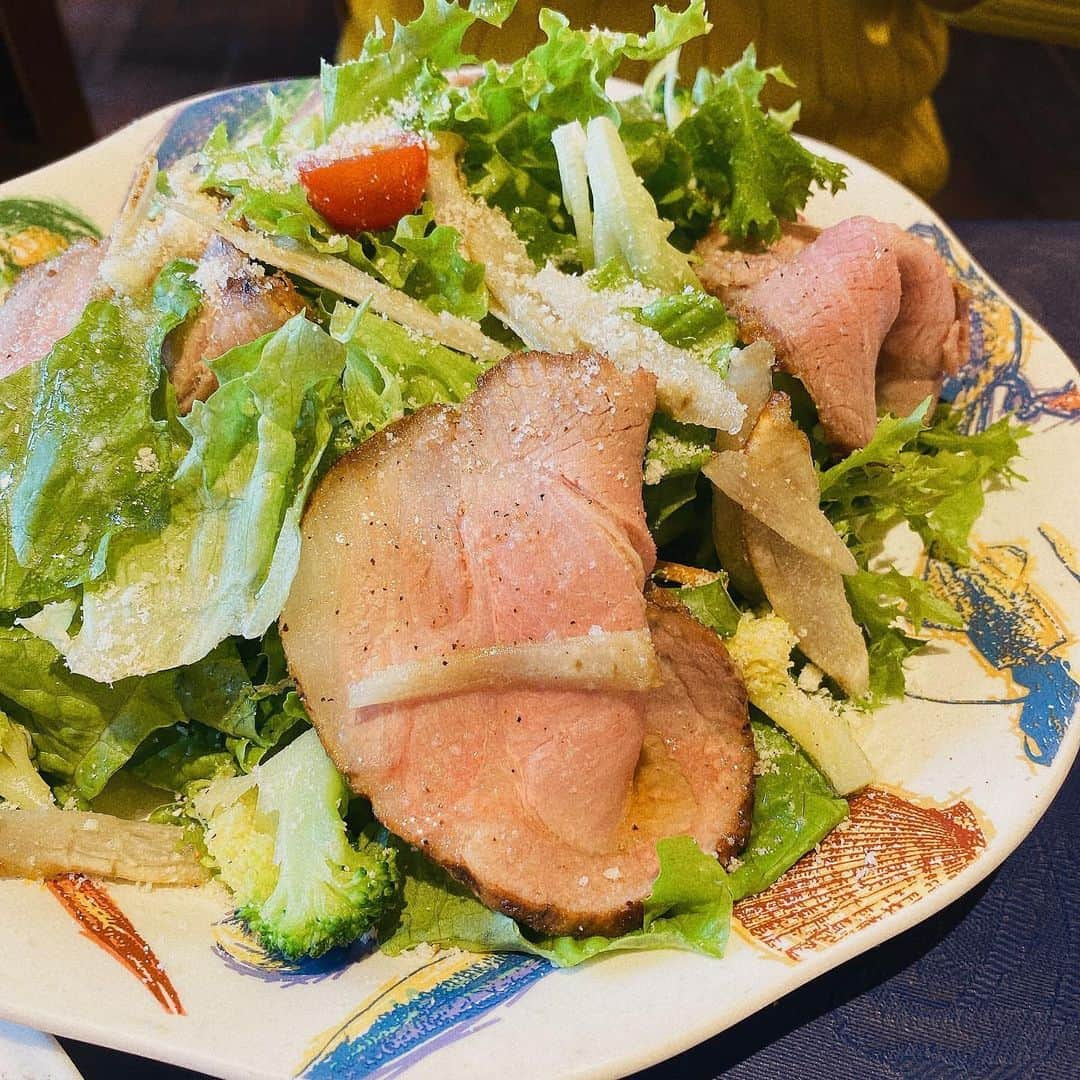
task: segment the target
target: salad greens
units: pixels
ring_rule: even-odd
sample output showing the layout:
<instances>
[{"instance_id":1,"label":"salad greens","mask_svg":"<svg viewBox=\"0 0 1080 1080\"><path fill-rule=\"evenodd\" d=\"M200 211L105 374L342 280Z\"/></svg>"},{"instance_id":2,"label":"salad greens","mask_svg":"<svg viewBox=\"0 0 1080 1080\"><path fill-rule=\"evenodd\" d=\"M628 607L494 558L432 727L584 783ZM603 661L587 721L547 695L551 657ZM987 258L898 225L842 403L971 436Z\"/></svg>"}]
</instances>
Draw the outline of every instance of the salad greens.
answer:
<instances>
[{"instance_id":1,"label":"salad greens","mask_svg":"<svg viewBox=\"0 0 1080 1080\"><path fill-rule=\"evenodd\" d=\"M39 364L22 368L4 381L6 408L0 414L0 545L8 553L0 562L0 606L10 610L64 595L69 588L102 576L111 542L132 533L154 533L166 522L166 476L175 459L169 425L159 404L160 354L164 336L198 306L198 294L174 265L162 272L149 296L140 299L92 300L72 330ZM110 379L100 379L99 365L109 364ZM68 508L63 516L55 514L57 504Z\"/></svg>"},{"instance_id":2,"label":"salad greens","mask_svg":"<svg viewBox=\"0 0 1080 1080\"><path fill-rule=\"evenodd\" d=\"M38 772L33 763L34 750L31 738L25 727L13 720L4 712L0 710L0 799L21 809L50 804L54 801L51 789Z\"/></svg>"},{"instance_id":3,"label":"salad greens","mask_svg":"<svg viewBox=\"0 0 1080 1080\"><path fill-rule=\"evenodd\" d=\"M221 387L180 421L191 443L170 484L170 522L157 537L125 548L103 582L83 590L80 627L72 634L69 625L78 608L74 601L55 602L22 623L61 651L72 670L108 681L196 662L227 636L260 637L277 617L287 595L299 554L299 517L332 431L330 408L346 362L344 347L300 314L273 333L229 352L212 363Z\"/></svg>"},{"instance_id":4,"label":"salad greens","mask_svg":"<svg viewBox=\"0 0 1080 1080\"><path fill-rule=\"evenodd\" d=\"M376 928L382 949L393 954L422 943L530 952L567 967L608 951L675 947L722 955L735 901L764 889L846 817L847 805L789 735L755 713L752 727L759 765L747 849L727 870L686 835L661 839L642 927L619 937L543 937L485 906L441 868L370 821L358 832L345 784L322 749L286 667L276 624L299 562L301 516L314 485L331 463L384 426L428 404L463 402L488 364L304 279L294 282L308 306L277 329L208 360L219 386L182 417L161 356L166 334L192 326L207 302L195 263L175 260L143 294L101 293L45 358L4 378L0 430L0 799L22 806L51 801L86 807L129 780L180 800L163 815L196 823L205 859L235 894L242 916L267 946L289 957L318 954ZM499 319L494 269L471 259L468 238L418 199L391 229L342 235L308 202L301 165L310 156L347 146L374 123L462 141L460 164L470 194L503 214L525 247L529 283L565 286L585 322L630 329L721 387L738 355L738 327L721 302L699 290L689 249L712 226L739 243L771 243L817 188L837 191L846 172L791 137L794 112L774 116L759 105L767 80L788 81L780 68L759 69L752 45L726 72L699 71L686 88L678 83L679 48L710 29L703 0L676 12L660 5L646 35L576 28L554 10L539 13L543 42L510 65L484 64L471 82L447 74L472 61L465 37L476 21L501 26L515 0L427 0L415 21L370 34L356 60L321 68L322 113L271 95L262 136L232 138L221 124L196 157L159 183L165 199L190 186L222 203L222 221L264 234L274 248L346 263L407 296L433 325L455 318L511 349L521 343ZM987 482L1011 480L1021 432L1003 420L977 435L964 432L960 412L925 404L908 418L883 417L869 446L830 466L811 416L801 417L820 467L821 507L859 561L846 592L869 643L872 706L904 693L904 665L924 625L960 626L960 617L917 575L873 567L887 530L904 523L937 555L963 563ZM669 590L704 625L726 638L756 702L804 743L851 736L829 695L804 693L791 668L795 636L781 618L734 601L713 544L710 488L701 471L716 451L717 431L656 413L645 450L643 504L661 555L716 572L706 583ZM624 59L657 63L641 94L616 102L606 87ZM549 320L556 288L536 296Z\"/></svg>"},{"instance_id":5,"label":"salad greens","mask_svg":"<svg viewBox=\"0 0 1080 1080\"><path fill-rule=\"evenodd\" d=\"M853 613L868 634L871 678L870 703L875 704L904 694L903 661L926 643L916 636L925 622L953 628L962 626L961 616L935 594L920 576L901 573L897 568L868 570L870 561L879 552L886 533L900 523L914 530L932 553L962 565L969 560L968 538L984 504L984 486L989 482L1008 482L1018 476L1012 466L1027 431L1004 417L979 434L961 431L962 413L943 405L928 422L929 400L905 418L882 417L871 443L821 473L822 508L853 552L863 571L844 581ZM897 624L900 616L913 633Z\"/></svg>"}]
</instances>

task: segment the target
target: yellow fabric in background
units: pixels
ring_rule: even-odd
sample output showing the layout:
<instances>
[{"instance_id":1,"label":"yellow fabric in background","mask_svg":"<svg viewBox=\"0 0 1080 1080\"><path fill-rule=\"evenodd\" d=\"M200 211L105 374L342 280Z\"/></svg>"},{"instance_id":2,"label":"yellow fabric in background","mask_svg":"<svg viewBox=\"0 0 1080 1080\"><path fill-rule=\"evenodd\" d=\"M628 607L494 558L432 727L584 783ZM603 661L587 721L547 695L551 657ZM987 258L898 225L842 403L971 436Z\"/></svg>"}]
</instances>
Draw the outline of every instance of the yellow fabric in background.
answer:
<instances>
[{"instance_id":1,"label":"yellow fabric in background","mask_svg":"<svg viewBox=\"0 0 1080 1080\"><path fill-rule=\"evenodd\" d=\"M866 159L928 198L941 188L948 174L948 154L930 95L942 77L947 63L947 21L969 28L1080 45L1079 0L811 0L707 0L713 32L683 48L683 76L691 76L699 65L719 68L737 60L747 43L756 42L760 65L781 64L796 83L796 91L773 85L765 96L768 106L784 107L797 97L803 102L799 131L827 140ZM562 10L576 26L595 25L642 31L653 25L650 0L547 0L520 0L516 10L501 30L479 23L465 40L470 49L484 59L513 60L538 40L537 13L544 5ZM414 18L421 0L347 0L350 13L340 44L341 57L354 56L377 15L386 27ZM645 66L627 63L619 74L640 80Z\"/></svg>"},{"instance_id":2,"label":"yellow fabric in background","mask_svg":"<svg viewBox=\"0 0 1080 1080\"><path fill-rule=\"evenodd\" d=\"M760 65L781 64L796 83L797 91L774 85L766 96L768 106L783 107L800 97L803 109L797 130L825 139L876 164L924 196L934 194L944 182L948 168L947 152L929 95L944 72L947 55L947 29L937 12L914 0L708 0L713 32L683 48L681 68L690 77L698 66L722 67L737 60L747 43L756 42ZM652 26L652 6L648 0L632 0L619 4L597 0L522 0L501 30L478 23L465 41L470 50L485 59L512 60L538 41L537 14L544 5L562 10L576 26L596 25L643 31ZM421 0L349 0L350 15L340 45L341 58L355 55L377 15L385 27L414 18ZM640 80L646 66L627 63L619 74Z\"/></svg>"}]
</instances>

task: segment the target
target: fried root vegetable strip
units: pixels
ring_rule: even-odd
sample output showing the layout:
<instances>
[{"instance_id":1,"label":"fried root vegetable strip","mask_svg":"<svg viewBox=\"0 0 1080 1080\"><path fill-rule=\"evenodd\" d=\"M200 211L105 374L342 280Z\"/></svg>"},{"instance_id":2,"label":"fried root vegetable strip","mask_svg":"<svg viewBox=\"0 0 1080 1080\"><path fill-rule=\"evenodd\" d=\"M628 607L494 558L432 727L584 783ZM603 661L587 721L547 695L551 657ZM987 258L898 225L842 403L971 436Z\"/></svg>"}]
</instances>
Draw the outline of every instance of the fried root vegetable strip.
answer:
<instances>
[{"instance_id":1,"label":"fried root vegetable strip","mask_svg":"<svg viewBox=\"0 0 1080 1080\"><path fill-rule=\"evenodd\" d=\"M448 347L484 360L495 360L508 353L506 347L486 336L476 324L466 319L443 312L438 315L410 296L388 286L339 258L305 251L278 243L257 231L244 229L189 202L169 199L168 205L179 213L215 232L248 256L291 274L295 274L357 303L367 302L373 311Z\"/></svg>"},{"instance_id":2,"label":"fried root vegetable strip","mask_svg":"<svg viewBox=\"0 0 1080 1080\"><path fill-rule=\"evenodd\" d=\"M349 687L349 706L358 708L516 684L534 685L586 690L647 690L659 684L659 668L647 630L590 633L572 638L453 651L394 665L374 672Z\"/></svg>"},{"instance_id":3,"label":"fried root vegetable strip","mask_svg":"<svg viewBox=\"0 0 1080 1080\"><path fill-rule=\"evenodd\" d=\"M208 880L208 873L198 860L194 849L185 845L182 831L175 826L122 819L102 814L44 808L0 811L0 876L43 879L74 872L110 879L166 885L196 885Z\"/></svg>"},{"instance_id":4,"label":"fried root vegetable strip","mask_svg":"<svg viewBox=\"0 0 1080 1080\"><path fill-rule=\"evenodd\" d=\"M781 393L775 393L768 399L749 436L743 450L724 450L704 467L705 475L722 491L748 513L792 545L841 574L854 574L858 568L852 554L819 508L819 491L807 441L791 418L789 398Z\"/></svg>"}]
</instances>

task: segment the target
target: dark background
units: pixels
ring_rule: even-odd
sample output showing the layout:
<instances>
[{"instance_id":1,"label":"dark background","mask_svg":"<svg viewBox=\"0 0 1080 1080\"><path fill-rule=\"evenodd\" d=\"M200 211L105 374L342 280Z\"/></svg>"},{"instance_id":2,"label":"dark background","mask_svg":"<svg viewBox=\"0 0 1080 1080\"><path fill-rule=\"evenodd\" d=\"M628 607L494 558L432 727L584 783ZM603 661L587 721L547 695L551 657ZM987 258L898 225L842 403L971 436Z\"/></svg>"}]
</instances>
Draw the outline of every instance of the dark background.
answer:
<instances>
[{"instance_id":1,"label":"dark background","mask_svg":"<svg viewBox=\"0 0 1080 1080\"><path fill-rule=\"evenodd\" d=\"M1080 810L1080 773L1075 772L1029 840L989 880L934 918L791 995L707 1043L642 1075L640 1080L713 1077L770 1078L816 1076L847 1078L1034 1076L1051 1080L1080 1077L1080 864L1075 837ZM1080 52L1061 47L953 31L950 67L935 96L953 162L952 176L933 204L956 228L962 240L1022 307L1051 331L1072 357L1080 351ZM0 178L18 175L179 97L244 82L316 72L318 56L332 56L339 26L332 0L262 0L257 4L169 0L65 0L52 9L40 0L0 0L0 25L30 27L33 55L21 61L44 73L45 108L52 110L52 145L33 145L19 107L11 60L0 57ZM88 1079L180 1080L196 1074L65 1040L70 1054ZM62 60L70 47L72 81L65 85ZM77 86L86 99L85 117L77 107Z\"/></svg>"}]
</instances>

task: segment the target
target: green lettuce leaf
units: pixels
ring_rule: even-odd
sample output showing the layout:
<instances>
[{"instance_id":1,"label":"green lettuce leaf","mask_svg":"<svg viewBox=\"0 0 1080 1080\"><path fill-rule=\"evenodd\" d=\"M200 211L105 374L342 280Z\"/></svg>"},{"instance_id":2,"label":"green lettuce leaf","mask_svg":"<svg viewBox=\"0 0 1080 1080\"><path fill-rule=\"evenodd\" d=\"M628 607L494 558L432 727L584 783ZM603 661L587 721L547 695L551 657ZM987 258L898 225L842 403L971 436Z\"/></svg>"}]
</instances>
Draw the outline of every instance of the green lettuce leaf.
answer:
<instances>
[{"instance_id":1,"label":"green lettuce leaf","mask_svg":"<svg viewBox=\"0 0 1080 1080\"><path fill-rule=\"evenodd\" d=\"M730 637L737 629L741 613L732 600L727 590L727 575L721 572L714 581L698 586L685 586L673 590L674 594L697 620L723 637Z\"/></svg>"},{"instance_id":2,"label":"green lettuce leaf","mask_svg":"<svg viewBox=\"0 0 1080 1080\"><path fill-rule=\"evenodd\" d=\"M345 346L344 406L357 438L370 434L406 414L428 404L461 402L471 392L484 365L473 358L411 333L401 326L370 311L341 302L335 307L330 324L331 335Z\"/></svg>"},{"instance_id":3,"label":"green lettuce leaf","mask_svg":"<svg viewBox=\"0 0 1080 1080\"><path fill-rule=\"evenodd\" d=\"M969 534L983 507L985 487L992 482L1010 482L1018 476L1013 467L1025 430L1006 417L977 434L962 431L963 413L941 404L931 422L927 422L928 400L906 418L882 417L869 444L821 473L822 508L855 555L863 571L844 580L854 617L867 630L871 683L866 705L875 706L904 694L904 661L926 644L917 634L925 622L952 627L963 625L958 613L932 593L926 581L891 568L869 572L870 560L880 552L885 534L900 522L911 526L932 552L957 564L969 561Z\"/></svg>"},{"instance_id":4,"label":"green lettuce leaf","mask_svg":"<svg viewBox=\"0 0 1080 1080\"><path fill-rule=\"evenodd\" d=\"M1010 482L1018 476L1012 466L1027 430L1005 417L980 433L968 434L962 431L963 413L941 405L930 424L924 419L930 402L924 402L911 416L901 419L882 417L871 442L821 474L822 509L863 562L876 551L885 532L899 522L907 522L935 554L956 563L965 564L970 556L967 545L970 532L984 505L984 490L989 481Z\"/></svg>"},{"instance_id":5,"label":"green lettuce leaf","mask_svg":"<svg viewBox=\"0 0 1080 1080\"><path fill-rule=\"evenodd\" d=\"M199 293L186 276L187 264L173 263L163 271L146 299L91 300L71 332L57 343L46 357L0 382L0 488L0 605L10 610L62 596L66 589L102 575L111 541L121 535L154 533L166 524L168 479L175 461L173 442L159 390L162 380L160 349L165 335L196 309Z\"/></svg>"},{"instance_id":6,"label":"green lettuce leaf","mask_svg":"<svg viewBox=\"0 0 1080 1080\"><path fill-rule=\"evenodd\" d=\"M55 648L21 628L0 628L0 696L9 712L29 729L36 750L38 766L83 799L91 799L102 791L109 778L129 761L133 753L153 732L185 723L186 717L175 692L176 672L164 672L145 678L124 679L110 686L70 673Z\"/></svg>"},{"instance_id":7,"label":"green lettuce leaf","mask_svg":"<svg viewBox=\"0 0 1080 1080\"><path fill-rule=\"evenodd\" d=\"M869 640L870 682L869 704L874 705L903 696L905 685L904 660L927 643L916 635L926 623L949 627L963 627L963 618L953 607L935 595L925 579L904 574L894 568L873 572L862 570L845 578L845 586L854 617L865 628Z\"/></svg>"},{"instance_id":8,"label":"green lettuce leaf","mask_svg":"<svg viewBox=\"0 0 1080 1080\"><path fill-rule=\"evenodd\" d=\"M165 792L182 793L191 782L211 779L220 774L232 775L239 771L234 755L228 749L226 737L219 731L200 725L174 727L154 732L146 739L125 769L121 776L132 775L150 787Z\"/></svg>"},{"instance_id":9,"label":"green lettuce leaf","mask_svg":"<svg viewBox=\"0 0 1080 1080\"><path fill-rule=\"evenodd\" d=\"M289 590L299 555L299 518L331 433L330 407L339 397L346 349L300 314L273 333L227 353L212 364L221 386L181 421L192 442L172 481L170 523L158 537L128 546L110 567L104 582L85 589L80 610L71 601L52 604L23 623L62 652L72 670L106 682L193 663L230 635L260 638L279 613ZM77 611L82 621L72 633L69 625Z\"/></svg>"},{"instance_id":10,"label":"green lettuce leaf","mask_svg":"<svg viewBox=\"0 0 1080 1080\"><path fill-rule=\"evenodd\" d=\"M401 908L379 928L380 948L392 956L422 943L481 952L525 952L544 957L559 967L569 967L606 952L668 948L688 949L719 957L723 954L729 931L732 901L726 874L715 858L702 852L693 840L686 836L665 839L656 844L661 869L645 902L643 928L618 937L543 937L524 930L507 916L487 909L466 889L418 852L398 842L398 865L404 878Z\"/></svg>"},{"instance_id":11,"label":"green lettuce leaf","mask_svg":"<svg viewBox=\"0 0 1080 1080\"><path fill-rule=\"evenodd\" d=\"M83 802L95 798L119 770L129 771L145 783L168 792L180 792L191 780L208 778L220 772L247 772L272 748L309 723L292 687L252 685L234 642L226 642L196 665L105 684L71 673L54 647L21 628L0 628L0 704L28 729L37 754L36 764L64 792Z\"/></svg>"},{"instance_id":12,"label":"green lettuce leaf","mask_svg":"<svg viewBox=\"0 0 1080 1080\"><path fill-rule=\"evenodd\" d=\"M604 115L618 124L619 111L606 94L605 83L624 59L654 61L708 30L703 0L693 0L682 13L656 6L654 28L646 35L571 27L565 15L544 8L538 21L545 40L520 59L509 65L486 64L483 76L470 87L454 89L435 109L428 109L424 120L431 126L453 130L467 141L463 166L472 191L504 211L525 241L537 263L550 257L573 258L577 252L570 215L562 203L560 174L551 135L561 125Z\"/></svg>"},{"instance_id":13,"label":"green lettuce leaf","mask_svg":"<svg viewBox=\"0 0 1080 1080\"><path fill-rule=\"evenodd\" d=\"M263 157L261 148L219 149L213 137L201 153L209 171L201 187L229 197L225 217L276 237L288 238L316 253L336 256L383 282L425 303L432 309L478 320L488 314L483 265L467 259L461 252L461 235L454 227L435 225L431 206L427 202L416 213L404 216L393 231L341 235L310 204L300 183L281 186L277 181L288 162L287 157L264 165L250 162L251 156ZM236 160L248 159L236 175Z\"/></svg>"},{"instance_id":14,"label":"green lettuce leaf","mask_svg":"<svg viewBox=\"0 0 1080 1080\"><path fill-rule=\"evenodd\" d=\"M756 778L750 835L745 850L728 874L735 900L763 891L822 839L848 815L847 801L836 796L826 780L791 739L771 723L753 719L752 726L760 773Z\"/></svg>"},{"instance_id":15,"label":"green lettuce leaf","mask_svg":"<svg viewBox=\"0 0 1080 1080\"><path fill-rule=\"evenodd\" d=\"M321 75L325 130L327 134L344 124L363 121L383 113L395 104L404 118L413 110L437 111L448 85L443 71L474 62L476 58L462 49L462 39L477 19L500 26L514 6L506 0L474 0L466 8L448 0L424 0L420 15L406 25L395 23L391 34L379 27L367 36L358 58L339 65L323 64Z\"/></svg>"},{"instance_id":16,"label":"green lettuce leaf","mask_svg":"<svg viewBox=\"0 0 1080 1080\"><path fill-rule=\"evenodd\" d=\"M622 123L621 134L635 168L664 216L675 223L673 242L685 251L714 223L736 241L773 241L779 234L780 222L793 219L806 203L813 184L835 190L843 185L846 169L806 150L789 132L794 111L779 116L762 110L759 97L769 78L791 85L780 68L758 69L752 44L738 62L718 75L701 68L690 93L674 89L669 78L649 80L658 89L620 104Z\"/></svg>"},{"instance_id":17,"label":"green lettuce leaf","mask_svg":"<svg viewBox=\"0 0 1080 1080\"><path fill-rule=\"evenodd\" d=\"M0 709L0 804L8 803L22 809L51 805L53 801L51 789L38 772L33 760L34 753L32 741L25 727L13 720Z\"/></svg>"},{"instance_id":18,"label":"green lettuce leaf","mask_svg":"<svg viewBox=\"0 0 1080 1080\"><path fill-rule=\"evenodd\" d=\"M646 447L644 463L644 481L647 486L655 485L670 477L696 476L713 455L714 432L707 428L677 421L662 413L656 413L653 418Z\"/></svg>"},{"instance_id":19,"label":"green lettuce leaf","mask_svg":"<svg viewBox=\"0 0 1080 1080\"><path fill-rule=\"evenodd\" d=\"M729 356L738 339L737 324L719 300L697 289L686 289L673 295L663 297L640 308L630 309L637 321L655 330L670 344L690 350L724 376L727 372Z\"/></svg>"},{"instance_id":20,"label":"green lettuce leaf","mask_svg":"<svg viewBox=\"0 0 1080 1080\"><path fill-rule=\"evenodd\" d=\"M703 525L699 493L703 485L700 480L701 467L712 457L714 433L710 429L676 421L660 412L653 417L645 453L643 498L648 525L658 545L663 546L683 538L709 533L707 524Z\"/></svg>"}]
</instances>

